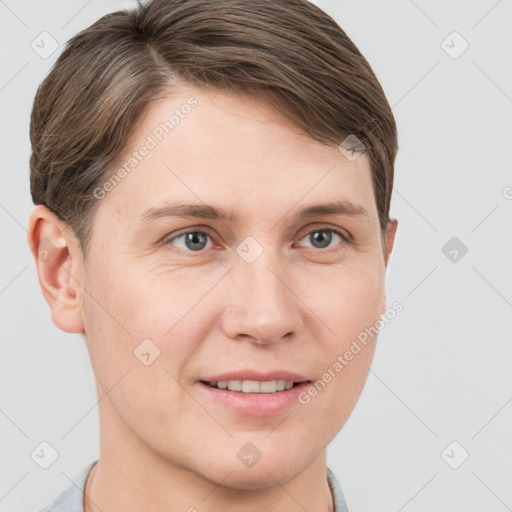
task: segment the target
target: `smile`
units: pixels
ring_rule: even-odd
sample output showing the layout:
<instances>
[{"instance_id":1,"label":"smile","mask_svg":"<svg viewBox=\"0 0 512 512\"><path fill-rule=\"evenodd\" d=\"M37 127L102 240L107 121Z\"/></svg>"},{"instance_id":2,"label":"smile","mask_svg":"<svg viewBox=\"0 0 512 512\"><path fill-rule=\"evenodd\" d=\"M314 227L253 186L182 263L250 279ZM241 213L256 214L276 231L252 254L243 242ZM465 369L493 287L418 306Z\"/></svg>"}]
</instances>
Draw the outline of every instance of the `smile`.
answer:
<instances>
[{"instance_id":1,"label":"smile","mask_svg":"<svg viewBox=\"0 0 512 512\"><path fill-rule=\"evenodd\" d=\"M205 384L218 389L224 390L235 391L245 393L274 393L284 391L292 388L296 383L293 381L288 381L281 379L277 380L260 381L256 380L232 380L212 381L204 382Z\"/></svg>"},{"instance_id":2,"label":"smile","mask_svg":"<svg viewBox=\"0 0 512 512\"><path fill-rule=\"evenodd\" d=\"M205 376L196 382L196 389L209 403L209 407L219 408L223 413L230 411L238 415L249 416L273 416L282 414L298 404L298 396L313 382L304 375L284 370L263 372L248 369L244 370Z\"/></svg>"}]
</instances>

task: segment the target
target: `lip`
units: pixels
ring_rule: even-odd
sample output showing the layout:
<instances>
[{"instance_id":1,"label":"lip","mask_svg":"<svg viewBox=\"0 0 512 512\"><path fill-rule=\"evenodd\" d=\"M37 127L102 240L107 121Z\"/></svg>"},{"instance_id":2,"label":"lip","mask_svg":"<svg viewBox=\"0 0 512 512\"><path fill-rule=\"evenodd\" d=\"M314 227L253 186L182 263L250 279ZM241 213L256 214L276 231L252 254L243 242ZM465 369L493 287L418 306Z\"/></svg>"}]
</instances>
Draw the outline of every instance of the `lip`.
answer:
<instances>
[{"instance_id":1,"label":"lip","mask_svg":"<svg viewBox=\"0 0 512 512\"><path fill-rule=\"evenodd\" d=\"M297 382L309 381L310 379L302 375L284 370L278 370L267 372L261 372L254 370L248 369L234 372L228 372L216 375L209 376L199 379L202 381L211 381L213 382L235 380L251 380L262 381L283 380Z\"/></svg>"},{"instance_id":2,"label":"lip","mask_svg":"<svg viewBox=\"0 0 512 512\"><path fill-rule=\"evenodd\" d=\"M301 375L287 371L258 372L253 370L235 371L206 377L196 382L195 386L202 395L214 406L220 407L223 411L228 410L239 415L260 417L265 416L276 416L286 411L298 403L298 397L312 382ZM223 380L256 380L260 381L281 380L291 381L299 383L289 389L272 393L246 393L215 388L205 383L208 381L217 382Z\"/></svg>"}]
</instances>

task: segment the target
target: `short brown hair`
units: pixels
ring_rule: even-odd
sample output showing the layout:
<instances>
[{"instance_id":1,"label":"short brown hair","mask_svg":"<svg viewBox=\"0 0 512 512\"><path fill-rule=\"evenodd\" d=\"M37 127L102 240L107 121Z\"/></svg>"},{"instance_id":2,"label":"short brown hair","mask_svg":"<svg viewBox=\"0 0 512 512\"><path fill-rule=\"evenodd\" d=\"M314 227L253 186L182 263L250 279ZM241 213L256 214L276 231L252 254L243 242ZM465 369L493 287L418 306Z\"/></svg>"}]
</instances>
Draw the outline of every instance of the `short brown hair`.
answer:
<instances>
[{"instance_id":1,"label":"short brown hair","mask_svg":"<svg viewBox=\"0 0 512 512\"><path fill-rule=\"evenodd\" d=\"M246 93L259 93L314 139L329 145L338 145L350 135L357 137L364 145L370 160L372 180L384 247L393 185L394 163L398 146L395 120L382 88L368 63L351 40L330 16L306 0L152 0L133 9L107 14L71 39L36 93L31 116L30 135L32 147L30 162L30 187L34 204L43 204L66 222L80 242L85 258L98 200L92 192L108 179L112 167L125 149L129 137L146 107L177 80L196 85Z\"/></svg>"}]
</instances>

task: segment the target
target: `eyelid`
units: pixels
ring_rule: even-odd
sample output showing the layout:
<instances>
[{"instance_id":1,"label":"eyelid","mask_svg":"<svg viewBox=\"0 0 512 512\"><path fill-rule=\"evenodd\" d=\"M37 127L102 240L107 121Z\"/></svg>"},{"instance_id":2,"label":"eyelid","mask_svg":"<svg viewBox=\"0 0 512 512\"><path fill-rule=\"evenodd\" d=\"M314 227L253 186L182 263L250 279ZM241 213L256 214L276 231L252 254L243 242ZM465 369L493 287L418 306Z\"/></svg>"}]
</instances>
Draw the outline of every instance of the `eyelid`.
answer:
<instances>
[{"instance_id":1,"label":"eyelid","mask_svg":"<svg viewBox=\"0 0 512 512\"><path fill-rule=\"evenodd\" d=\"M214 235L212 234L213 230L207 226L193 226L188 228L184 228L176 232L168 233L161 239L161 244L166 244L175 238L179 236L187 233L198 232L203 232L209 236L213 241Z\"/></svg>"},{"instance_id":2,"label":"eyelid","mask_svg":"<svg viewBox=\"0 0 512 512\"><path fill-rule=\"evenodd\" d=\"M347 242L352 242L353 238L351 234L343 228L326 225L316 226L307 228L306 231L301 231L301 234L299 236L301 239L310 234L317 231L332 231L338 234Z\"/></svg>"},{"instance_id":3,"label":"eyelid","mask_svg":"<svg viewBox=\"0 0 512 512\"><path fill-rule=\"evenodd\" d=\"M298 239L301 240L316 231L330 231L339 235L345 243L353 243L354 239L350 233L342 228L328 225L321 225L319 226L309 227L299 232ZM207 235L215 246L216 241L215 239L216 235L213 234L213 230L207 226L192 226L164 236L161 240L162 245L168 245L173 240L179 236L187 233L196 232L201 232ZM325 252L336 248L332 248L330 249L317 249L318 251ZM201 251L197 251L196 255L207 251L203 250ZM185 251L188 253L194 253L194 251ZM177 250L181 250L178 247Z\"/></svg>"},{"instance_id":4,"label":"eyelid","mask_svg":"<svg viewBox=\"0 0 512 512\"><path fill-rule=\"evenodd\" d=\"M340 236L342 240L341 242L334 246L329 248L322 248L308 247L306 248L319 253L320 254L325 253L326 255L338 252L344 248L349 244L354 244L354 240L351 234L343 229L338 227L328 226L315 227L305 230L298 236L299 240L303 239L309 235L315 232L322 231L328 231L333 232Z\"/></svg>"}]
</instances>

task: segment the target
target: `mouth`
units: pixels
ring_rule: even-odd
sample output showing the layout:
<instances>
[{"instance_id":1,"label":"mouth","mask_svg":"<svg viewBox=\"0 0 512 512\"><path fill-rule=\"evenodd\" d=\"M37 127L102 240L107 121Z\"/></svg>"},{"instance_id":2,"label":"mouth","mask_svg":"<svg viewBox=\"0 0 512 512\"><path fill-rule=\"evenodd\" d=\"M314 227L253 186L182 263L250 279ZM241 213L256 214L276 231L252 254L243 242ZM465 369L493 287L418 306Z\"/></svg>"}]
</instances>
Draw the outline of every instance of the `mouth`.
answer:
<instances>
[{"instance_id":1,"label":"mouth","mask_svg":"<svg viewBox=\"0 0 512 512\"><path fill-rule=\"evenodd\" d=\"M199 381L208 386L218 389L246 393L275 393L288 390L306 381L297 382L284 380L284 379L283 379L261 381L255 380L230 380L208 381Z\"/></svg>"},{"instance_id":2,"label":"mouth","mask_svg":"<svg viewBox=\"0 0 512 512\"><path fill-rule=\"evenodd\" d=\"M298 403L298 395L307 388L312 381L307 379L302 376L288 372L276 372L264 374L247 371L213 376L197 381L198 388L204 396L208 398L211 404L234 413L249 416L272 416L282 413Z\"/></svg>"}]
</instances>

